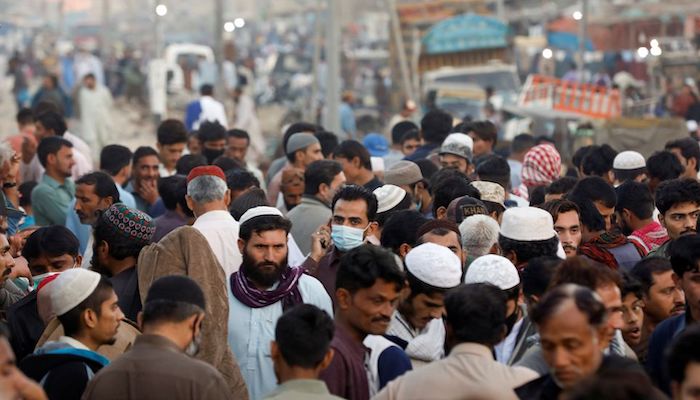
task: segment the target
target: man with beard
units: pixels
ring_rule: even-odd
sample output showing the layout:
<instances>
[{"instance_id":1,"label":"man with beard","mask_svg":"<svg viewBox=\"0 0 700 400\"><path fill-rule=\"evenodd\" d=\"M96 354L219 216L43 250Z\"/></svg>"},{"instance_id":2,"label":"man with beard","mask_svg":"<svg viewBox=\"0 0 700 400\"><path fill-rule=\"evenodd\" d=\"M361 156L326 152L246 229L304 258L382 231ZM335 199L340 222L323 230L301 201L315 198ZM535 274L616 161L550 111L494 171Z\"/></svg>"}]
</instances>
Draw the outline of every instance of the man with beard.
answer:
<instances>
[{"instance_id":1,"label":"man with beard","mask_svg":"<svg viewBox=\"0 0 700 400\"><path fill-rule=\"evenodd\" d=\"M646 184L633 181L627 181L616 188L617 199L616 210L619 225L623 233L628 236L628 239L635 242L643 247L647 254L651 251L656 249L669 239L666 229L657 221L653 220L654 202L653 197Z\"/></svg>"},{"instance_id":2,"label":"man with beard","mask_svg":"<svg viewBox=\"0 0 700 400\"><path fill-rule=\"evenodd\" d=\"M74 213L70 212L66 222L66 227L79 237L79 232L86 228L88 232L86 245L83 254L82 267L89 268L93 255L92 251L93 243L92 226L97 220L99 212L106 210L113 204L120 202L120 196L116 186L112 178L104 172L93 172L82 176L76 182L76 191L73 209ZM75 215L79 221L76 222L72 215Z\"/></svg>"},{"instance_id":3,"label":"man with beard","mask_svg":"<svg viewBox=\"0 0 700 400\"><path fill-rule=\"evenodd\" d=\"M151 147L143 146L136 149L133 155L132 164L132 173L131 180L125 189L132 194L135 200L137 209L150 215L155 218L163 213L159 213L155 206L160 198L159 195L157 185L160 174L159 171L160 160L157 151Z\"/></svg>"},{"instance_id":4,"label":"man with beard","mask_svg":"<svg viewBox=\"0 0 700 400\"><path fill-rule=\"evenodd\" d=\"M576 204L568 200L559 199L544 203L541 207L550 213L554 222L554 229L557 233L559 239L567 258L576 256L578 248L582 240L580 214L578 207Z\"/></svg>"},{"instance_id":5,"label":"man with beard","mask_svg":"<svg viewBox=\"0 0 700 400\"><path fill-rule=\"evenodd\" d=\"M648 257L639 262L630 272L642 285L642 297L644 304L644 319L642 327L642 336L637 346L632 346L636 353L640 362L644 364L647 358L648 344L649 338L656 327L667 318L683 314L685 310L685 297L683 291L674 280L672 267L669 260L658 257Z\"/></svg>"},{"instance_id":6,"label":"man with beard","mask_svg":"<svg viewBox=\"0 0 700 400\"><path fill-rule=\"evenodd\" d=\"M303 268L289 266L287 262L288 251L287 238L292 224L279 211L273 207L260 206L249 210L240 217L240 236L238 246L244 259L238 271L233 273L227 281L229 296L228 342L240 365L251 399L258 399L275 389L277 382L269 352L277 320L285 310L299 303L313 304L332 315L331 300L321 284L314 278L305 274Z\"/></svg>"},{"instance_id":7,"label":"man with beard","mask_svg":"<svg viewBox=\"0 0 700 400\"><path fill-rule=\"evenodd\" d=\"M675 179L663 182L657 187L655 195L655 205L659 212L659 221L668 233L669 239L655 250L650 252L648 256L656 256L669 258L669 247L672 241L684 235L691 235L696 233L698 218L700 215L700 183L695 179L684 178L686 179Z\"/></svg>"},{"instance_id":8,"label":"man with beard","mask_svg":"<svg viewBox=\"0 0 700 400\"><path fill-rule=\"evenodd\" d=\"M118 305L117 296L109 281L95 272L79 268L74 268L61 273L48 287L52 313L56 315L64 330L64 335L56 341L48 342L20 363L20 369L28 376L41 384L50 399L79 400L89 381L98 371L109 363L108 359L96 352L99 346L114 344L120 323L124 316Z\"/></svg>"},{"instance_id":9,"label":"man with beard","mask_svg":"<svg viewBox=\"0 0 700 400\"><path fill-rule=\"evenodd\" d=\"M192 226L201 232L207 240L212 251L216 256L224 271L226 277L237 271L241 264L241 254L237 244L239 237L239 224L228 211L230 203L230 191L227 186L224 172L218 166L201 166L191 170L187 177L187 190L186 201L189 208L193 212L196 219Z\"/></svg>"},{"instance_id":10,"label":"man with beard","mask_svg":"<svg viewBox=\"0 0 700 400\"><path fill-rule=\"evenodd\" d=\"M105 275L109 278L119 299L119 306L129 320L135 321L142 307L139 291L138 274L136 265L141 249L151 243L155 230L155 225L152 219L145 213L132 209L121 203L115 203L101 214L95 223L93 231L94 235L92 265L93 270Z\"/></svg>"},{"instance_id":11,"label":"man with beard","mask_svg":"<svg viewBox=\"0 0 700 400\"><path fill-rule=\"evenodd\" d=\"M139 323L143 330L143 334L137 337L132 349L116 360L97 374L87 387L83 399L133 399L164 398L176 400L213 399L218 400L231 398L227 385L222 375L212 366L204 362L193 358L199 349L206 306L205 296L200 287L190 278L182 276L166 276L155 281L148 291ZM177 366L177 368L164 368L164 366Z\"/></svg>"},{"instance_id":12,"label":"man with beard","mask_svg":"<svg viewBox=\"0 0 700 400\"><path fill-rule=\"evenodd\" d=\"M56 225L64 225L69 205L75 195L75 185L71 178L71 169L74 164L73 155L73 145L68 141L60 137L46 137L40 142L37 150L38 158L45 171L40 183L32 191L32 205L37 226Z\"/></svg>"}]
</instances>

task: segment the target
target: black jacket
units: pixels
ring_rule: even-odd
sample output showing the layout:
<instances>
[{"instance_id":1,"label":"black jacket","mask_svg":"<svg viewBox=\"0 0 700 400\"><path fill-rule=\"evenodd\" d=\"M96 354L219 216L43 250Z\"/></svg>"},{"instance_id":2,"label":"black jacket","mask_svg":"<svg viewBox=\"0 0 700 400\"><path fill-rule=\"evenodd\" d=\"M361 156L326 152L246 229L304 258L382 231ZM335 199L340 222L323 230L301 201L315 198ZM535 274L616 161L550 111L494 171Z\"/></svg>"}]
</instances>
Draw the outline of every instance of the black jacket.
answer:
<instances>
[{"instance_id":1,"label":"black jacket","mask_svg":"<svg viewBox=\"0 0 700 400\"><path fill-rule=\"evenodd\" d=\"M32 291L23 298L11 306L7 312L7 321L11 334L10 343L15 354L17 360L21 360L28 355L34 352L37 343L44 331L45 325L38 312L37 305L37 291Z\"/></svg>"}]
</instances>

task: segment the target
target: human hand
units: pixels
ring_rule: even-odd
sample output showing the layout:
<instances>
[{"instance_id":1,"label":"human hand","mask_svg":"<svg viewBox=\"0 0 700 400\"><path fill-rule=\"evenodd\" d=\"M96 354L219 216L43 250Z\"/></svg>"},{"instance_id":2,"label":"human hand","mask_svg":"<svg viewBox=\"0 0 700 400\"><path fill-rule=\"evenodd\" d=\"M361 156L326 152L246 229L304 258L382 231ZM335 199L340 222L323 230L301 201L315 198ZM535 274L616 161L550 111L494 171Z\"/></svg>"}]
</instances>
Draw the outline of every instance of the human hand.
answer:
<instances>
[{"instance_id":1,"label":"human hand","mask_svg":"<svg viewBox=\"0 0 700 400\"><path fill-rule=\"evenodd\" d=\"M157 182L154 180L146 180L141 182L141 184L138 190L139 195L149 204L151 205L155 204L159 197L157 186Z\"/></svg>"},{"instance_id":2,"label":"human hand","mask_svg":"<svg viewBox=\"0 0 700 400\"><path fill-rule=\"evenodd\" d=\"M311 250L310 256L314 261L319 262L328 251L332 242L331 240L330 231L327 225L322 225L311 235L312 239Z\"/></svg>"}]
</instances>

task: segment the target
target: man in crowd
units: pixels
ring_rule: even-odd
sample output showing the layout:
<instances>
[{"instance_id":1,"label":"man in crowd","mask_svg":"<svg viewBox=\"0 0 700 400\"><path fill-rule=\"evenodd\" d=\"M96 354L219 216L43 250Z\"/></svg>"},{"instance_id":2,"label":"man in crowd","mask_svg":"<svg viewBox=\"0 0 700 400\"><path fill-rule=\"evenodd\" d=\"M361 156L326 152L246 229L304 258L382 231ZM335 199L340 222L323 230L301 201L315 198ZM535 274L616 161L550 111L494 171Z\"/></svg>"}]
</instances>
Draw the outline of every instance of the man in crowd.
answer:
<instances>
[{"instance_id":1,"label":"man in crowd","mask_svg":"<svg viewBox=\"0 0 700 400\"><path fill-rule=\"evenodd\" d=\"M503 339L506 328L506 296L496 287L486 284L477 283L462 286L448 293L445 298L446 320L445 328L446 332L445 349L450 353L446 358L436 361L396 379L377 395L376 399L433 398L438 390L442 399L463 399L465 394L476 393L483 394L484 398L508 398L508 389L512 389L538 377L534 372L524 368L506 366L493 360L493 347Z\"/></svg>"},{"instance_id":2,"label":"man in crowd","mask_svg":"<svg viewBox=\"0 0 700 400\"><path fill-rule=\"evenodd\" d=\"M268 186L268 203L273 205L278 204L282 174L283 169L292 167L305 170L308 165L315 161L323 159L320 144L318 140L313 134L305 132L300 132L291 135L287 143L285 149L288 165L277 173L271 180Z\"/></svg>"},{"instance_id":3,"label":"man in crowd","mask_svg":"<svg viewBox=\"0 0 700 400\"><path fill-rule=\"evenodd\" d=\"M647 162L648 184L651 192L655 194L656 193L656 189L660 183L665 181L679 178L685 170L684 166L680 162L678 158L674 154L669 151L657 151L647 158Z\"/></svg>"},{"instance_id":4,"label":"man in crowd","mask_svg":"<svg viewBox=\"0 0 700 400\"><path fill-rule=\"evenodd\" d=\"M391 146L388 153L384 157L385 167L390 168L404 157L408 156L414 152L420 144L419 128L416 124L410 121L403 121L398 123L391 128Z\"/></svg>"},{"instance_id":5,"label":"man in crowd","mask_svg":"<svg viewBox=\"0 0 700 400\"><path fill-rule=\"evenodd\" d=\"M575 257L582 239L580 216L578 206L574 203L568 200L563 200L559 199L544 203L541 207L551 214L554 222L554 228L558 236L563 249L567 257Z\"/></svg>"},{"instance_id":6,"label":"man in crowd","mask_svg":"<svg viewBox=\"0 0 700 400\"><path fill-rule=\"evenodd\" d=\"M321 375L321 379L325 381L331 393L349 400L359 400L368 399L379 387L379 382L369 382L368 375L374 379L380 378L366 368L368 353L363 342L368 335L383 335L388 328L405 279L390 252L371 245L362 245L345 254L341 259L337 275L335 296L337 300L335 319L335 335L330 345L335 354L330 365Z\"/></svg>"},{"instance_id":7,"label":"man in crowd","mask_svg":"<svg viewBox=\"0 0 700 400\"><path fill-rule=\"evenodd\" d=\"M185 123L188 131L195 131L199 129L201 124L206 121L216 121L226 128L228 122L223 104L213 98L214 90L212 84L203 84L200 88L200 98L189 103L186 108Z\"/></svg>"},{"instance_id":8,"label":"man in crowd","mask_svg":"<svg viewBox=\"0 0 700 400\"><path fill-rule=\"evenodd\" d=\"M81 263L81 257L79 253L79 241L69 230L62 226L41 227L27 237L25 244L22 250L22 255L27 261L35 287L38 287L45 278L53 274L62 272L71 268L79 267ZM12 334L10 341L16 357L20 360L32 353L44 330L45 325L39 314L37 306L37 290L33 290L23 298L11 306L7 312L8 326Z\"/></svg>"},{"instance_id":9,"label":"man in crowd","mask_svg":"<svg viewBox=\"0 0 700 400\"><path fill-rule=\"evenodd\" d=\"M588 150L581 163L581 169L585 176L592 176L599 177L607 183L611 185L614 183L613 166L614 160L618 153L610 146L606 144L600 146L594 145Z\"/></svg>"},{"instance_id":10,"label":"man in crowd","mask_svg":"<svg viewBox=\"0 0 700 400\"><path fill-rule=\"evenodd\" d=\"M474 156L477 160L476 164L478 164L478 160L492 153L497 143L498 136L497 135L497 129L495 125L489 121L477 121L469 124L468 135L472 138L474 143L473 148L473 152Z\"/></svg>"},{"instance_id":11,"label":"man in crowd","mask_svg":"<svg viewBox=\"0 0 700 400\"><path fill-rule=\"evenodd\" d=\"M429 183L423 176L420 168L415 162L403 160L398 162L385 171L384 183L398 186L411 195L416 205L417 210L427 217L432 217L432 196L429 187Z\"/></svg>"},{"instance_id":12,"label":"man in crowd","mask_svg":"<svg viewBox=\"0 0 700 400\"><path fill-rule=\"evenodd\" d=\"M257 178L259 182L264 182L264 177L262 172L257 167L247 160L247 156L251 143L250 135L245 130L237 129L233 129L226 132L226 149L224 155L240 163Z\"/></svg>"},{"instance_id":13,"label":"man in crowd","mask_svg":"<svg viewBox=\"0 0 700 400\"><path fill-rule=\"evenodd\" d=\"M626 182L631 181L643 183L647 180L646 160L644 158L641 154L635 151L624 151L618 154L617 154L613 162L613 173L615 186L618 186Z\"/></svg>"},{"instance_id":14,"label":"man in crowd","mask_svg":"<svg viewBox=\"0 0 700 400\"><path fill-rule=\"evenodd\" d=\"M641 283L635 277L628 273L624 273L622 277L621 293L622 301L622 310L624 326L621 330L623 338L627 345L633 348L639 346L642 338L642 329L644 317L644 307L642 289Z\"/></svg>"},{"instance_id":15,"label":"man in crowd","mask_svg":"<svg viewBox=\"0 0 700 400\"><path fill-rule=\"evenodd\" d=\"M442 110L436 110L430 111L424 115L421 121L421 133L424 143L410 155L405 157L404 160L413 161L426 158L439 148L452 129L452 116Z\"/></svg>"},{"instance_id":16,"label":"man in crowd","mask_svg":"<svg viewBox=\"0 0 700 400\"><path fill-rule=\"evenodd\" d=\"M661 257L648 257L639 262L629 273L641 283L644 306L644 318L640 343L636 346L632 346L640 362L644 364L647 358L649 338L656 327L662 322L670 317L682 314L685 310L685 297L683 291L674 280L672 267L669 260Z\"/></svg>"},{"instance_id":17,"label":"man in crowd","mask_svg":"<svg viewBox=\"0 0 700 400\"><path fill-rule=\"evenodd\" d=\"M228 338L229 344L240 365L251 399L258 399L274 389L276 382L272 362L268 355L273 337L274 327L284 310L301 303L312 304L332 315L332 303L327 293L316 279L304 273L304 269L300 267L290 267L287 262L288 253L287 239L292 224L275 208L263 206L250 209L240 219L240 237L238 244L243 260L239 270L233 273L227 281L229 291L229 305Z\"/></svg>"},{"instance_id":18,"label":"man in crowd","mask_svg":"<svg viewBox=\"0 0 700 400\"><path fill-rule=\"evenodd\" d=\"M472 152L470 148L463 144L456 142L450 142L442 145L438 153L441 167L446 168L454 168L468 177L473 172L474 168L472 161Z\"/></svg>"},{"instance_id":19,"label":"man in crowd","mask_svg":"<svg viewBox=\"0 0 700 400\"><path fill-rule=\"evenodd\" d=\"M361 143L353 140L347 140L340 143L339 147L334 152L334 156L335 160L341 163L345 175L348 183L363 187L372 192L383 184L373 172L369 152Z\"/></svg>"},{"instance_id":20,"label":"man in crowd","mask_svg":"<svg viewBox=\"0 0 700 400\"><path fill-rule=\"evenodd\" d=\"M446 292L456 287L461 283L462 271L462 264L460 259L446 247L432 243L424 243L410 250L405 258L405 266L407 285L402 292L401 301L391 317L391 322L386 333L393 341L401 346L415 365L437 361L445 355L443 345L445 337L445 332L442 317L444 313L444 297Z\"/></svg>"},{"instance_id":21,"label":"man in crowd","mask_svg":"<svg viewBox=\"0 0 700 400\"><path fill-rule=\"evenodd\" d=\"M160 160L159 171L160 177L173 176L176 172L176 163L182 155L185 149L187 142L187 131L184 125L180 120L172 119L167 119L158 126L157 133L157 148Z\"/></svg>"},{"instance_id":22,"label":"man in crowd","mask_svg":"<svg viewBox=\"0 0 700 400\"><path fill-rule=\"evenodd\" d=\"M537 187L549 185L560 177L561 169L561 156L553 144L547 143L543 143L533 147L524 155L521 177L522 185L518 188L512 189L516 195L525 199L529 199L529 194Z\"/></svg>"},{"instance_id":23,"label":"man in crowd","mask_svg":"<svg viewBox=\"0 0 700 400\"><path fill-rule=\"evenodd\" d=\"M37 225L41 226L52 225L65 225L68 208L75 195L75 185L71 178L71 169L74 163L72 144L61 137L47 137L40 142L37 151L39 159L45 171L40 183L32 190L33 210Z\"/></svg>"},{"instance_id":24,"label":"man in crowd","mask_svg":"<svg viewBox=\"0 0 700 400\"><path fill-rule=\"evenodd\" d=\"M166 209L164 214L154 219L155 227L155 233L152 241L157 242L173 230L184 225L191 225L194 221L194 215L188 206L186 201L187 187L187 179L179 175L173 175L175 176L161 177L158 184L158 189Z\"/></svg>"},{"instance_id":25,"label":"man in crowd","mask_svg":"<svg viewBox=\"0 0 700 400\"><path fill-rule=\"evenodd\" d=\"M698 345L700 338L700 328L694 327L684 332L675 342L670 352L667 363L669 370L669 375L671 382L671 392L673 400L691 400L698 397L697 395L700 391L700 349Z\"/></svg>"},{"instance_id":26,"label":"man in crowd","mask_svg":"<svg viewBox=\"0 0 700 400\"><path fill-rule=\"evenodd\" d=\"M138 313L142 310L137 269L137 262L141 249L151 243L155 228L153 221L148 215L135 209L131 209L122 203L117 203L112 205L97 218L93 228L94 240L93 244L92 269L109 277L115 292L119 298L119 306L129 320L136 321Z\"/></svg>"},{"instance_id":27,"label":"man in crowd","mask_svg":"<svg viewBox=\"0 0 700 400\"><path fill-rule=\"evenodd\" d=\"M41 386L23 374L16 366L17 362L8 341L9 337L9 333L4 325L0 323L0 366L4 372L0 379L0 385L3 389L3 395L10 399L37 400L46 400L47 396Z\"/></svg>"},{"instance_id":28,"label":"man in crowd","mask_svg":"<svg viewBox=\"0 0 700 400\"><path fill-rule=\"evenodd\" d=\"M337 161L319 160L311 163L304 173L304 193L300 204L288 213L287 216L292 224L291 233L303 254L307 254L311 251L312 235L322 225L326 225L332 216L331 203L336 193L346 182L342 167Z\"/></svg>"},{"instance_id":29,"label":"man in crowd","mask_svg":"<svg viewBox=\"0 0 700 400\"><path fill-rule=\"evenodd\" d=\"M124 316L117 303L117 297L110 282L95 272L79 268L74 268L63 272L48 287L52 313L56 315L64 330L64 335L56 341L48 342L20 363L20 367L25 374L36 381L41 383L49 398L80 399L90 379L110 361L96 352L98 347L105 344L114 344L118 328Z\"/></svg>"},{"instance_id":30,"label":"man in crowd","mask_svg":"<svg viewBox=\"0 0 700 400\"><path fill-rule=\"evenodd\" d=\"M532 207L518 207L507 209L503 216L498 243L503 255L507 258L521 271L526 267L528 261L532 258L542 256L553 256L557 254L559 244L559 240L553 226L552 216L547 212L541 209Z\"/></svg>"},{"instance_id":31,"label":"man in crowd","mask_svg":"<svg viewBox=\"0 0 700 400\"><path fill-rule=\"evenodd\" d=\"M160 215L155 206L159 199L159 195L157 187L159 176L159 170L160 160L157 151L151 147L143 146L136 149L133 155L131 180L126 188L134 197L137 209L148 214L154 218Z\"/></svg>"},{"instance_id":32,"label":"man in crowd","mask_svg":"<svg viewBox=\"0 0 700 400\"><path fill-rule=\"evenodd\" d=\"M195 281L183 276L166 276L155 281L148 291L143 311L139 316L139 323L144 333L137 337L131 350L100 371L92 380L85 391L82 399L164 398L173 399L230 399L231 395L223 376L212 366L204 362L193 358L199 350L202 327L206 306L205 295ZM173 369L166 366L178 366Z\"/></svg>"},{"instance_id":33,"label":"man in crowd","mask_svg":"<svg viewBox=\"0 0 700 400\"><path fill-rule=\"evenodd\" d=\"M193 227L200 231L209 243L211 250L216 256L224 271L226 277L237 271L241 264L242 259L237 242L239 238L239 224L227 210L230 203L230 192L227 187L224 172L217 166L201 166L193 169L187 177L187 195L186 200L188 208L192 210L196 218Z\"/></svg>"},{"instance_id":34,"label":"man in crowd","mask_svg":"<svg viewBox=\"0 0 700 400\"><path fill-rule=\"evenodd\" d=\"M641 246L645 251L645 255L654 250L666 242L669 238L666 230L658 221L653 219L654 205L654 199L646 184L633 181L627 181L616 188L617 200L616 209L618 224L624 234L627 235L629 240L634 242Z\"/></svg>"},{"instance_id":35,"label":"man in crowd","mask_svg":"<svg viewBox=\"0 0 700 400\"><path fill-rule=\"evenodd\" d=\"M119 192L119 197L121 202L132 208L136 208L136 203L133 194L123 188L131 177L131 161L134 154L126 147L121 145L113 144L104 147L100 153L100 164L99 169L105 172L111 176L115 183Z\"/></svg>"},{"instance_id":36,"label":"man in crowd","mask_svg":"<svg viewBox=\"0 0 700 400\"><path fill-rule=\"evenodd\" d=\"M687 178L683 179L676 179L663 182L658 186L655 195L655 205L659 212L659 220L662 226L666 229L669 239L655 250L650 252L649 256L669 257L669 245L675 240L684 235L694 235L697 231L697 222L700 215L700 183L694 178Z\"/></svg>"},{"instance_id":37,"label":"man in crowd","mask_svg":"<svg viewBox=\"0 0 700 400\"><path fill-rule=\"evenodd\" d=\"M268 400L292 400L297 399L340 400L341 398L331 395L325 383L318 379L319 375L330 364L334 354L330 347L334 334L334 326L332 318L324 311L310 304L302 304L294 307L283 314L278 320L275 329L275 339L271 344L271 356L273 360L275 373L280 386L264 398Z\"/></svg>"},{"instance_id":38,"label":"man in crowd","mask_svg":"<svg viewBox=\"0 0 700 400\"><path fill-rule=\"evenodd\" d=\"M82 78L82 86L78 89L76 113L79 115L83 137L84 137L94 151L100 148L112 138L112 120L111 116L113 105L113 101L111 93L108 88L97 81L94 74L88 73Z\"/></svg>"},{"instance_id":39,"label":"man in crowd","mask_svg":"<svg viewBox=\"0 0 700 400\"><path fill-rule=\"evenodd\" d=\"M291 210L301 203L302 196L305 188L304 181L304 177L305 171L295 168L288 168L283 171L281 180L280 191L282 199L282 203L278 204L278 208L286 215Z\"/></svg>"},{"instance_id":40,"label":"man in crowd","mask_svg":"<svg viewBox=\"0 0 700 400\"><path fill-rule=\"evenodd\" d=\"M665 150L672 152L678 159L685 170L682 174L681 178L697 179L698 172L700 169L700 148L696 140L690 137L669 141L665 146Z\"/></svg>"},{"instance_id":41,"label":"man in crowd","mask_svg":"<svg viewBox=\"0 0 700 400\"><path fill-rule=\"evenodd\" d=\"M611 231L613 227L613 221L615 213L615 208L617 201L617 196L613 186L598 176L591 176L579 180L566 198L577 201L576 199L583 199L592 202L595 207L604 220L604 225L603 230L607 232Z\"/></svg>"},{"instance_id":42,"label":"man in crowd","mask_svg":"<svg viewBox=\"0 0 700 400\"><path fill-rule=\"evenodd\" d=\"M500 228L497 222L491 217L484 215L474 215L465 219L460 223L459 228L462 240L463 251L467 254L467 267L474 259L487 254L499 254L500 250L498 243L499 239Z\"/></svg>"},{"instance_id":43,"label":"man in crowd","mask_svg":"<svg viewBox=\"0 0 700 400\"><path fill-rule=\"evenodd\" d=\"M204 121L199 128L197 136L201 145L201 154L207 159L207 163L211 165L218 158L224 154L226 147L226 128L216 121Z\"/></svg>"},{"instance_id":44,"label":"man in crowd","mask_svg":"<svg viewBox=\"0 0 700 400\"><path fill-rule=\"evenodd\" d=\"M510 152L507 161L511 171L511 188L518 188L521 184L521 177L522 165L525 155L535 144L535 138L527 133L523 133L514 137L511 143Z\"/></svg>"}]
</instances>

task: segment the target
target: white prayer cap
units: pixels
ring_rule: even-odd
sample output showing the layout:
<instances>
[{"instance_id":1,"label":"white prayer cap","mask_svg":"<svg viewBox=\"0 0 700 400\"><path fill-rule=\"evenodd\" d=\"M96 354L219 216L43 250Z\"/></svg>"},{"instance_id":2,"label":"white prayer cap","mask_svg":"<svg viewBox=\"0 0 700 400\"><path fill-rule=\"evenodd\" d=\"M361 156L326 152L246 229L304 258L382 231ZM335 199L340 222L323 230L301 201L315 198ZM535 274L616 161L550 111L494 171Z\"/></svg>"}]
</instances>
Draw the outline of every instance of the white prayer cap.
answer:
<instances>
[{"instance_id":1,"label":"white prayer cap","mask_svg":"<svg viewBox=\"0 0 700 400\"><path fill-rule=\"evenodd\" d=\"M518 241L523 241L527 242L548 240L557 235L553 227L553 223L552 216L546 211L542 209L533 207L514 207L506 210L503 215L502 220L500 234L506 238Z\"/></svg>"},{"instance_id":2,"label":"white prayer cap","mask_svg":"<svg viewBox=\"0 0 700 400\"><path fill-rule=\"evenodd\" d=\"M101 278L100 274L96 272L81 268L69 269L63 272L51 283L50 300L53 314L57 316L63 315L77 306L92 294L99 283Z\"/></svg>"},{"instance_id":3,"label":"white prayer cap","mask_svg":"<svg viewBox=\"0 0 700 400\"><path fill-rule=\"evenodd\" d=\"M632 170L644 168L646 167L646 161L644 157L639 153L635 151L623 151L618 154L614 159L613 164L613 169L624 170Z\"/></svg>"},{"instance_id":4,"label":"white prayer cap","mask_svg":"<svg viewBox=\"0 0 700 400\"><path fill-rule=\"evenodd\" d=\"M489 254L477 258L470 264L466 272L465 281L466 284L477 283L489 283L494 285L503 290L507 290L511 289L520 283L518 271L511 261L504 257L497 255Z\"/></svg>"},{"instance_id":5,"label":"white prayer cap","mask_svg":"<svg viewBox=\"0 0 700 400\"><path fill-rule=\"evenodd\" d=\"M406 255L405 260L406 268L409 273L422 282L434 287L444 289L448 289L456 287L460 284L462 273L462 264L460 259L449 248L429 242L420 245L414 248Z\"/></svg>"},{"instance_id":6,"label":"white prayer cap","mask_svg":"<svg viewBox=\"0 0 700 400\"><path fill-rule=\"evenodd\" d=\"M444 145L452 143L457 143L464 146L468 147L469 149L473 151L473 139L469 135L462 133L453 133L448 135L442 144Z\"/></svg>"},{"instance_id":7,"label":"white prayer cap","mask_svg":"<svg viewBox=\"0 0 700 400\"><path fill-rule=\"evenodd\" d=\"M504 200L505 202L505 191L503 187L497 183L485 181L475 181L470 184L477 189L480 193L482 201L490 201L496 203L500 205L505 209Z\"/></svg>"},{"instance_id":8,"label":"white prayer cap","mask_svg":"<svg viewBox=\"0 0 700 400\"><path fill-rule=\"evenodd\" d=\"M688 132L696 132L698 129L698 122L694 120L687 120L686 123L687 128Z\"/></svg>"},{"instance_id":9,"label":"white prayer cap","mask_svg":"<svg viewBox=\"0 0 700 400\"><path fill-rule=\"evenodd\" d=\"M372 156L373 157L370 157L371 166L371 170L374 172L381 172L385 171L385 166L384 159L380 157L376 157Z\"/></svg>"},{"instance_id":10,"label":"white prayer cap","mask_svg":"<svg viewBox=\"0 0 700 400\"><path fill-rule=\"evenodd\" d=\"M406 196L406 191L398 186L386 184L374 190L373 192L377 199L378 205L377 213L385 212L390 210L397 206Z\"/></svg>"},{"instance_id":11,"label":"white prayer cap","mask_svg":"<svg viewBox=\"0 0 700 400\"><path fill-rule=\"evenodd\" d=\"M276 208L267 206L259 206L247 210L240 218L239 223L241 225L250 220L256 217L265 216L275 216L284 217L280 210Z\"/></svg>"}]
</instances>

